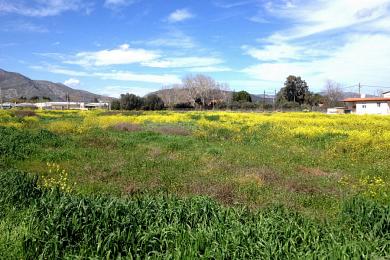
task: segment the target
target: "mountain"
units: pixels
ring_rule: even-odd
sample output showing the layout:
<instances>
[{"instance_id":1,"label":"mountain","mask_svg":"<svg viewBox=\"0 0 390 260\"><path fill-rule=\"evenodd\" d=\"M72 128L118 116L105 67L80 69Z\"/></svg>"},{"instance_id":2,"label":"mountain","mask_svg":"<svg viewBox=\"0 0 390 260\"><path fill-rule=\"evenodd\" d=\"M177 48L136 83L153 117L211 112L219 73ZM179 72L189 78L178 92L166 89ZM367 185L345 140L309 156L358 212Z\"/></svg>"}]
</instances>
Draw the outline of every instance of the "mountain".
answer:
<instances>
[{"instance_id":1,"label":"mountain","mask_svg":"<svg viewBox=\"0 0 390 260\"><path fill-rule=\"evenodd\" d=\"M66 101L67 93L69 96L69 101L79 101L92 102L96 100L103 101L110 101L112 98L92 93L87 91L70 88L64 84L41 80L33 80L16 72L10 72L0 69L0 90L3 101L8 101L12 99L17 99L23 97L29 99L33 97L40 97L38 98L48 97L52 101Z\"/></svg>"}]
</instances>

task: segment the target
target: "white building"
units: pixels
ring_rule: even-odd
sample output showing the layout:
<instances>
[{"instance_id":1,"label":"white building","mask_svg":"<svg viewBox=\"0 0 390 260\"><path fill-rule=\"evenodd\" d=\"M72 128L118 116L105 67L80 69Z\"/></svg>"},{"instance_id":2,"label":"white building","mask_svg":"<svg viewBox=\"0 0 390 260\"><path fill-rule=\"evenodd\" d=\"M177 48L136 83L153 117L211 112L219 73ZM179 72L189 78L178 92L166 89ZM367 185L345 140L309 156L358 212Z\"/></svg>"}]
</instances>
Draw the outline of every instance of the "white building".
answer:
<instances>
[{"instance_id":1,"label":"white building","mask_svg":"<svg viewBox=\"0 0 390 260\"><path fill-rule=\"evenodd\" d=\"M375 97L365 98L367 97L363 96L360 98L347 98L343 100L348 106L348 108L353 112L351 113L362 114L371 114L386 115L390 115L390 92L385 92L384 94L383 92L383 97Z\"/></svg>"},{"instance_id":2,"label":"white building","mask_svg":"<svg viewBox=\"0 0 390 260\"><path fill-rule=\"evenodd\" d=\"M42 103L36 103L36 106L41 109L50 110L65 110L69 109L74 110L81 110L100 109L108 109L109 107L109 103L103 103L105 102L98 103L94 103L74 102L46 102Z\"/></svg>"}]
</instances>

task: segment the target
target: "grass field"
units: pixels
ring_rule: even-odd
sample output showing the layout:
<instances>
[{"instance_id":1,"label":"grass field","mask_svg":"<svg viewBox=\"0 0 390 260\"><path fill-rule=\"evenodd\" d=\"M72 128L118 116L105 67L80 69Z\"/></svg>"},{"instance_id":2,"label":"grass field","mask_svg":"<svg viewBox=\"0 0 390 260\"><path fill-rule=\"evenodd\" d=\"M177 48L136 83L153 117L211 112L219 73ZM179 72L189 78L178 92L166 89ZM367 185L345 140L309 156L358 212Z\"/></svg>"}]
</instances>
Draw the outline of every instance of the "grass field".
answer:
<instances>
[{"instance_id":1,"label":"grass field","mask_svg":"<svg viewBox=\"0 0 390 260\"><path fill-rule=\"evenodd\" d=\"M99 111L0 111L0 258L82 258L86 257L173 258L303 258L390 257L390 117L345 115L326 115L314 113L275 113L271 114L220 112L129 112L119 113Z\"/></svg>"}]
</instances>

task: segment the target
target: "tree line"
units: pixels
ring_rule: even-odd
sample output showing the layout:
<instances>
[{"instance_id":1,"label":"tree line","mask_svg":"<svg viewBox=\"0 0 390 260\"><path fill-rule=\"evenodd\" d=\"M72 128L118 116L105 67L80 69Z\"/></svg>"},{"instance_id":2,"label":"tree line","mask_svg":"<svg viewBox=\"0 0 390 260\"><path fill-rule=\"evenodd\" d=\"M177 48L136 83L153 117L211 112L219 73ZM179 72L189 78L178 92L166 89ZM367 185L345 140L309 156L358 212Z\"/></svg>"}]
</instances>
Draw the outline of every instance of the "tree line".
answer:
<instances>
[{"instance_id":1,"label":"tree line","mask_svg":"<svg viewBox=\"0 0 390 260\"><path fill-rule=\"evenodd\" d=\"M311 92L307 83L301 77L291 75L287 77L284 85L276 95L277 96L269 98L263 97L257 97L257 101L252 100L254 96L243 90L238 92L232 91L226 83L221 83L206 75L199 74L197 75L188 75L182 79L182 83L168 86L164 86L161 90L143 97L132 94L122 94L119 99L113 99L111 106L112 110L149 110L176 109L259 109L267 110L276 109L312 108L322 106L333 106L338 105L343 97L343 93L339 84L332 81L327 82L323 91L323 95Z\"/></svg>"}]
</instances>

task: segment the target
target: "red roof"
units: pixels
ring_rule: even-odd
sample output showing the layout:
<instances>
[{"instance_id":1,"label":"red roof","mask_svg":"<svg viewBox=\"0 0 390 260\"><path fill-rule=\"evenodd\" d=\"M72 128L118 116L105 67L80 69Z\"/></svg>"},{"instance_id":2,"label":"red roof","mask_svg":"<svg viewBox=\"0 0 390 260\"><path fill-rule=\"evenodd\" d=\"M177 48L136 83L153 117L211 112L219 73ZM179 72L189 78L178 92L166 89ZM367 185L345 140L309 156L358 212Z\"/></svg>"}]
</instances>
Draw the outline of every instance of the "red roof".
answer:
<instances>
[{"instance_id":1,"label":"red roof","mask_svg":"<svg viewBox=\"0 0 390 260\"><path fill-rule=\"evenodd\" d=\"M380 101L385 102L390 102L390 97L385 98L383 97L374 97L370 98L347 98L341 101L346 102L367 102L371 101L376 102Z\"/></svg>"}]
</instances>

